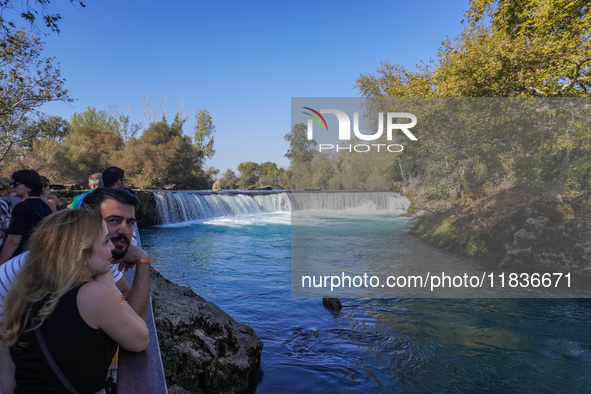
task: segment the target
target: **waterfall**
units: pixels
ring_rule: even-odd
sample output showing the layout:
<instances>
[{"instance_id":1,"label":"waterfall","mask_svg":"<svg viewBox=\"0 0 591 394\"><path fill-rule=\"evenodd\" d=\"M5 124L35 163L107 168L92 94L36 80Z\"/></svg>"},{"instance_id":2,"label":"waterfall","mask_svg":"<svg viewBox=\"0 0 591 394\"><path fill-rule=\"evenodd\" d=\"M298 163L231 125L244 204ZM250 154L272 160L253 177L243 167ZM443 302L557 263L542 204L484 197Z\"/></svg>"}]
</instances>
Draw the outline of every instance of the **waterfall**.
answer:
<instances>
[{"instance_id":1,"label":"waterfall","mask_svg":"<svg viewBox=\"0 0 591 394\"><path fill-rule=\"evenodd\" d=\"M410 201L405 197L396 192L367 192L363 191L331 192L322 191L324 192L292 192L292 211L322 210L327 211L356 211L360 213L374 213L386 211L390 213L401 214L405 212L410 205Z\"/></svg>"},{"instance_id":2,"label":"waterfall","mask_svg":"<svg viewBox=\"0 0 591 394\"><path fill-rule=\"evenodd\" d=\"M153 191L159 218L159 223L163 224L176 223L222 217L243 216L264 213L302 211L322 210L327 211L354 211L361 214L385 212L399 214L406 212L410 204L409 200L398 193L392 192L300 192L274 191L270 192L228 191L219 192L203 191Z\"/></svg>"},{"instance_id":3,"label":"waterfall","mask_svg":"<svg viewBox=\"0 0 591 394\"><path fill-rule=\"evenodd\" d=\"M289 194L285 192L270 192L266 193L256 192L220 192L198 191L153 191L161 224L175 223L226 216L241 216L262 213L285 212L290 210Z\"/></svg>"}]
</instances>

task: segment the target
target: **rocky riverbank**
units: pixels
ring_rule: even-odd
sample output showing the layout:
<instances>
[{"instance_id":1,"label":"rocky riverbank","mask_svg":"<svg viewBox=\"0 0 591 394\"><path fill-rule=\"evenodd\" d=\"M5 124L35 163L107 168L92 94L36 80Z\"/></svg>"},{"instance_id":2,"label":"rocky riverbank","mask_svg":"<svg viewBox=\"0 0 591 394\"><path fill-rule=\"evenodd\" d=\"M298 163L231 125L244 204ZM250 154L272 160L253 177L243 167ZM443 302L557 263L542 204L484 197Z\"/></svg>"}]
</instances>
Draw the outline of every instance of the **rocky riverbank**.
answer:
<instances>
[{"instance_id":1,"label":"rocky riverbank","mask_svg":"<svg viewBox=\"0 0 591 394\"><path fill-rule=\"evenodd\" d=\"M546 270L559 269L577 271L591 271L591 191L564 193L561 185L553 184L534 187L517 187L499 192L465 205L459 205L448 209L430 212L415 220L411 233L420 237L427 242L444 249L470 256L496 259L502 268L512 268L518 270Z\"/></svg>"},{"instance_id":2,"label":"rocky riverbank","mask_svg":"<svg viewBox=\"0 0 591 394\"><path fill-rule=\"evenodd\" d=\"M248 387L249 376L260 367L261 355L263 345L252 328L246 324L238 322L218 307L199 296L189 288L175 285L153 269L151 276L152 288L152 297L155 320L165 373L170 392L181 393L199 393L203 392L232 393L244 391Z\"/></svg>"}]
</instances>

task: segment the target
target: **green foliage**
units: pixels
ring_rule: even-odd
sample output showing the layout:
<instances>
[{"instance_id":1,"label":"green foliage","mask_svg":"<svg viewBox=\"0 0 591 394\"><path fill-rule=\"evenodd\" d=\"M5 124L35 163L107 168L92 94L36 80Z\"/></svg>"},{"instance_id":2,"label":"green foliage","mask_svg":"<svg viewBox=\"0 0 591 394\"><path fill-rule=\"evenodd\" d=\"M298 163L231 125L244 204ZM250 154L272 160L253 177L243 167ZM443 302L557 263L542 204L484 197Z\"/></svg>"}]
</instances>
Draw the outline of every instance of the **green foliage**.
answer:
<instances>
[{"instance_id":1,"label":"green foliage","mask_svg":"<svg viewBox=\"0 0 591 394\"><path fill-rule=\"evenodd\" d=\"M259 171L260 167L258 163L250 162L243 162L238 165L237 168L240 173L239 185L242 189L246 189L252 187L256 185L259 179Z\"/></svg>"},{"instance_id":2,"label":"green foliage","mask_svg":"<svg viewBox=\"0 0 591 394\"><path fill-rule=\"evenodd\" d=\"M49 116L27 126L26 127L23 132L23 139L20 146L24 152L32 151L34 142L40 139L46 138L58 141L61 141L71 133L71 130L68 126L66 121L60 117L54 116Z\"/></svg>"},{"instance_id":3,"label":"green foliage","mask_svg":"<svg viewBox=\"0 0 591 394\"><path fill-rule=\"evenodd\" d=\"M49 116L49 117L42 119L31 127L38 129L30 134L38 135L41 138L47 138L54 139L58 141L62 141L66 137L71 134L72 130L68 126L65 120L58 116Z\"/></svg>"},{"instance_id":4,"label":"green foliage","mask_svg":"<svg viewBox=\"0 0 591 394\"><path fill-rule=\"evenodd\" d=\"M286 170L283 168L278 168L276 164L272 162L266 162L259 165L259 186L270 186L276 189L285 189L289 188L289 183Z\"/></svg>"},{"instance_id":5,"label":"green foliage","mask_svg":"<svg viewBox=\"0 0 591 394\"><path fill-rule=\"evenodd\" d=\"M215 126L213 124L212 117L206 109L200 109L196 115L196 122L194 126L195 131L194 135L195 145L197 149L201 151L204 158L212 158L216 151L213 149L214 141Z\"/></svg>"},{"instance_id":6,"label":"green foliage","mask_svg":"<svg viewBox=\"0 0 591 394\"><path fill-rule=\"evenodd\" d=\"M92 129L107 131L122 137L124 143L135 136L141 128L141 124L130 124L129 114L122 114L117 106L110 106L108 111L102 110L98 110L94 107L89 106L85 112L73 114L67 126L74 130L85 127Z\"/></svg>"},{"instance_id":7,"label":"green foliage","mask_svg":"<svg viewBox=\"0 0 591 394\"><path fill-rule=\"evenodd\" d=\"M182 118L178 112L174 118L173 122L170 125L164 120L152 124L147 128L139 139L142 142L155 146L168 143L179 137L183 137L182 128L186 120Z\"/></svg>"},{"instance_id":8,"label":"green foliage","mask_svg":"<svg viewBox=\"0 0 591 394\"><path fill-rule=\"evenodd\" d=\"M42 131L32 126L43 118L40 107L48 102L55 101L72 102L67 90L63 88L64 81L61 77L59 67L54 64L54 59L42 56L43 46L42 42L32 35L28 35L24 30L19 30L11 34L3 36L0 43L0 107L0 162L4 159L11 149L18 149L23 145L29 145L32 140L40 136L34 133Z\"/></svg>"},{"instance_id":9,"label":"green foliage","mask_svg":"<svg viewBox=\"0 0 591 394\"><path fill-rule=\"evenodd\" d=\"M177 187L202 189L211 187L212 179L204 173L202 166L202 152L198 151L190 137L183 135L182 128L186 120L177 112L172 123L168 124L165 120L151 124L138 139L131 139L117 157L116 163L122 168L126 168L126 175L135 187L146 188L161 188L166 185L176 185Z\"/></svg>"},{"instance_id":10,"label":"green foliage","mask_svg":"<svg viewBox=\"0 0 591 394\"><path fill-rule=\"evenodd\" d=\"M7 19L10 12L16 12L16 19L20 18L28 23L33 30L39 31L38 22L40 16L43 25L48 28L53 32L59 33L59 28L58 23L61 19L61 14L50 12L49 8L51 1L47 0L0 0L0 26L5 34L11 34L12 30L16 28L16 21ZM79 0L69 0L75 6L85 7L85 4ZM20 13L16 10L20 10Z\"/></svg>"},{"instance_id":11,"label":"green foliage","mask_svg":"<svg viewBox=\"0 0 591 394\"><path fill-rule=\"evenodd\" d=\"M84 126L73 130L71 134L64 140L64 145L68 152L72 166L76 171L78 178L83 180L88 178L89 174L101 172L111 164L115 153L123 148L123 141L121 137L105 129L95 129Z\"/></svg>"},{"instance_id":12,"label":"green foliage","mask_svg":"<svg viewBox=\"0 0 591 394\"><path fill-rule=\"evenodd\" d=\"M166 185L174 185L178 188L209 189L213 182L212 178L218 171L214 169L204 170L202 163L204 153L196 148L191 138L183 134L183 126L186 119L177 113L170 124L164 119L149 126L139 138L123 139L130 126L124 122L129 116L121 116L116 110L104 111L90 107L83 113L75 114L67 124L62 119L49 117L29 126L25 129L27 138L23 140L16 154L9 156L10 163L3 169L7 172L24 168L32 168L49 177L54 183L75 184L85 184L89 174L102 171L109 166L114 165L124 168L131 187L146 188L161 188Z\"/></svg>"},{"instance_id":13,"label":"green foliage","mask_svg":"<svg viewBox=\"0 0 591 394\"><path fill-rule=\"evenodd\" d=\"M223 176L219 181L220 183L220 187L223 189L235 189L238 185L238 178L234 171L230 170L232 169L227 169Z\"/></svg>"},{"instance_id":14,"label":"green foliage","mask_svg":"<svg viewBox=\"0 0 591 394\"><path fill-rule=\"evenodd\" d=\"M418 116L420 120L414 130L420 141L401 142L405 148L401 154L351 153L344 150L330 156L323 156L308 144L304 124L295 125L286 138L291 144L287 156L291 161L293 188L300 189L389 190L402 183L431 200L452 200L465 197L478 198L499 187L557 181L574 190L589 188L591 145L588 111L590 103L579 98L590 96L591 70L591 8L585 0L470 0L463 32L457 37L443 41L436 60L421 63L414 70L388 61L382 62L376 74L361 74L354 85L360 95L366 97L366 121L374 130L378 112L399 112L401 108ZM545 101L534 100L529 97L550 98ZM374 143L388 143L385 138ZM507 98L490 100L485 97ZM567 100L575 96L579 101Z\"/></svg>"},{"instance_id":15,"label":"green foliage","mask_svg":"<svg viewBox=\"0 0 591 394\"><path fill-rule=\"evenodd\" d=\"M358 90L361 95L367 97L430 97L436 94L431 65L427 64L422 64L418 66L418 70L414 72L409 71L405 66L385 61L381 63L381 67L377 69L378 75L368 74L362 74L357 80L354 87Z\"/></svg>"},{"instance_id":16,"label":"green foliage","mask_svg":"<svg viewBox=\"0 0 591 394\"><path fill-rule=\"evenodd\" d=\"M98 111L93 107L88 106L85 112L73 114L68 124L71 129L76 130L84 127L84 128L109 131L113 133L117 134L119 130L119 126L117 121L105 111Z\"/></svg>"},{"instance_id":17,"label":"green foliage","mask_svg":"<svg viewBox=\"0 0 591 394\"><path fill-rule=\"evenodd\" d=\"M428 185L424 190L423 195L429 200L441 200L446 199L450 197L449 189L446 181L443 179Z\"/></svg>"},{"instance_id":18,"label":"green foliage","mask_svg":"<svg viewBox=\"0 0 591 394\"><path fill-rule=\"evenodd\" d=\"M291 132L285 135L284 139L289 142L290 147L285 155L288 158L293 162L309 162L312 158L312 154L311 150L316 146L316 141L307 139L307 128L302 122L293 126Z\"/></svg>"},{"instance_id":19,"label":"green foliage","mask_svg":"<svg viewBox=\"0 0 591 394\"><path fill-rule=\"evenodd\" d=\"M591 42L588 35L591 30L591 15L588 1L552 0L502 0L498 1L484 0L471 0L471 8L467 12L467 28L455 42L446 42L441 50L437 76L442 95L455 96L459 95L468 96L588 96L590 85Z\"/></svg>"},{"instance_id":20,"label":"green foliage","mask_svg":"<svg viewBox=\"0 0 591 394\"><path fill-rule=\"evenodd\" d=\"M237 167L240 174L239 179L237 183L240 188L245 189L270 186L275 189L289 189L290 183L290 173L282 168L278 168L276 164L271 162L267 162L259 164L252 162L242 162Z\"/></svg>"}]
</instances>

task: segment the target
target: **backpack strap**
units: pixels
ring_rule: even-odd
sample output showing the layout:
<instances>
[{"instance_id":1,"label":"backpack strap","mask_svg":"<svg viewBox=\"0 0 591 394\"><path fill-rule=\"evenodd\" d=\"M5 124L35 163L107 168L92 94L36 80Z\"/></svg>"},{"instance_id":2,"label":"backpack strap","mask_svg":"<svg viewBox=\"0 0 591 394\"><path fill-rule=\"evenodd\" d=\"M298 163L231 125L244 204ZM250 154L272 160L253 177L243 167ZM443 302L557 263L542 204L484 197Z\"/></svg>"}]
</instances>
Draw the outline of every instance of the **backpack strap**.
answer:
<instances>
[{"instance_id":1,"label":"backpack strap","mask_svg":"<svg viewBox=\"0 0 591 394\"><path fill-rule=\"evenodd\" d=\"M70 394L79 394L70 383L57 365L49 352L45 341L41 331L39 327L33 330L43 354L50 366L61 382L63 384Z\"/></svg>"}]
</instances>

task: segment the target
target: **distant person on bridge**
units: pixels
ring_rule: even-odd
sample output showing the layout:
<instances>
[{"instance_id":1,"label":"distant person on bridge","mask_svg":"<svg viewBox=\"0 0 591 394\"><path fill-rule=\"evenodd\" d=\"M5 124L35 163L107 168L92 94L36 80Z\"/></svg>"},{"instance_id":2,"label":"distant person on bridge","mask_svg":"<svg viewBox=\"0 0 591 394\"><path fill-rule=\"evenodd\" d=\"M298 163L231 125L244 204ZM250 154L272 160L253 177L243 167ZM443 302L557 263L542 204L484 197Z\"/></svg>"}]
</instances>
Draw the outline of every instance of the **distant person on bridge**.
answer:
<instances>
[{"instance_id":1,"label":"distant person on bridge","mask_svg":"<svg viewBox=\"0 0 591 394\"><path fill-rule=\"evenodd\" d=\"M103 187L102 173L96 173L89 176L88 183L89 191L85 192L74 197L70 206L71 209L79 208L81 205L84 198L90 193L91 193L98 188Z\"/></svg>"},{"instance_id":2,"label":"distant person on bridge","mask_svg":"<svg viewBox=\"0 0 591 394\"><path fill-rule=\"evenodd\" d=\"M105 188L121 188L126 187L128 181L125 177L125 171L118 167L112 166L104 170L102 175L103 183Z\"/></svg>"}]
</instances>

